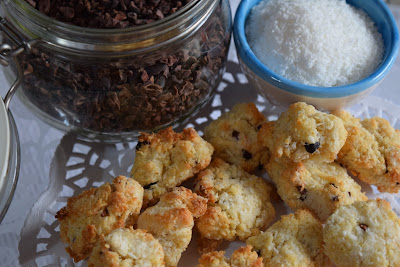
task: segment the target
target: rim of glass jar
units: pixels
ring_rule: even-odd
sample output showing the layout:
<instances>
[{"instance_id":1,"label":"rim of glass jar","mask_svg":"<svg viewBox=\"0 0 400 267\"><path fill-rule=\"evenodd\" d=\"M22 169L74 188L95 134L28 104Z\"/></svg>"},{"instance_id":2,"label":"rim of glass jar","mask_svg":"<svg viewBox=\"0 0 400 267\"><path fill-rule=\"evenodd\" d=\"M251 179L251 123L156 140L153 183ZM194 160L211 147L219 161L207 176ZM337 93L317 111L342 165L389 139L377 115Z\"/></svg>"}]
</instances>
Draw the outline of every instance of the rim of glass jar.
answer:
<instances>
[{"instance_id":1,"label":"rim of glass jar","mask_svg":"<svg viewBox=\"0 0 400 267\"><path fill-rule=\"evenodd\" d=\"M219 0L193 0L180 9L176 12L160 20L148 24L120 29L98 29L81 27L58 21L40 12L32 7L24 0L4 0L4 4L8 7L3 10L11 16L6 16L19 31L28 39L39 39L43 42L56 48L73 52L83 51L87 54L95 54L101 52L107 52L107 56L118 55L135 54L157 49L161 46L167 45L184 38L194 33L201 27L217 6Z\"/></svg>"}]
</instances>

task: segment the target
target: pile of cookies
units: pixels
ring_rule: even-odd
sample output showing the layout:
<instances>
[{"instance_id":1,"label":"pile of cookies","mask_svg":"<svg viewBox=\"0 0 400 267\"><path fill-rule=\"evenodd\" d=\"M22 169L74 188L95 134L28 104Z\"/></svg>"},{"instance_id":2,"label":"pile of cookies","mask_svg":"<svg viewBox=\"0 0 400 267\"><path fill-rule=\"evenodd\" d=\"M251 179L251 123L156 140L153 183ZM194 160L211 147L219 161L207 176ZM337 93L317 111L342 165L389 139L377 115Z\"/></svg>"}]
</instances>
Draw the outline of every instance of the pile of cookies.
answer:
<instances>
[{"instance_id":1,"label":"pile of cookies","mask_svg":"<svg viewBox=\"0 0 400 267\"><path fill-rule=\"evenodd\" d=\"M400 266L400 221L385 200L368 200L360 186L351 176L355 176L366 183L374 185L382 192L398 193L400 186L400 133L381 117L361 121L345 111L336 111L331 114L321 112L302 102L293 105L275 121L267 121L253 103L238 104L206 127L203 138L193 129L189 128L178 134L169 128L153 134L142 134L139 138L130 178L120 176L98 188L91 189L69 199L67 205L55 215L60 223L61 240L68 244L67 251L76 262L88 258L88 266L176 266L191 240L193 231L198 231L199 266L329 266L333 263L339 266ZM240 240L247 243L228 258L219 249L221 242ZM272 202L282 200L295 212L282 216L279 221L271 225L275 218L275 209ZM254 174L266 170L273 184ZM192 178L193 185L186 188L181 184Z\"/></svg>"}]
</instances>

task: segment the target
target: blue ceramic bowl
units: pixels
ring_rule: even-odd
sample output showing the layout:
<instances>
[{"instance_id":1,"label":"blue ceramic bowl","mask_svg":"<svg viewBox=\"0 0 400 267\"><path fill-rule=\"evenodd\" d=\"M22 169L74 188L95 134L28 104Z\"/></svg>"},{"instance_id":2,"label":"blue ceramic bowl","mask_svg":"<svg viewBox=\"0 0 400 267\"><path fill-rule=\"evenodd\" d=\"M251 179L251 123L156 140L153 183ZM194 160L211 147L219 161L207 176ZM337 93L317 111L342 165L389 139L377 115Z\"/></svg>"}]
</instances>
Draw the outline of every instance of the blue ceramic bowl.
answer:
<instances>
[{"instance_id":1,"label":"blue ceramic bowl","mask_svg":"<svg viewBox=\"0 0 400 267\"><path fill-rule=\"evenodd\" d=\"M355 83L343 86L333 87L318 87L305 85L288 79L274 72L263 64L255 55L248 44L245 32L247 19L251 11L252 7L258 4L261 0L242 0L236 12L235 16L233 33L240 64L243 71L251 83L255 86L259 93L265 97L274 104L283 106L287 106L295 102L303 101L325 110L330 110L347 107L358 102L373 91L384 78L393 64L397 56L399 48L399 35L395 19L386 4L381 0L348 0L347 3L366 12L375 23L383 38L385 48L382 62L371 75Z\"/></svg>"}]
</instances>

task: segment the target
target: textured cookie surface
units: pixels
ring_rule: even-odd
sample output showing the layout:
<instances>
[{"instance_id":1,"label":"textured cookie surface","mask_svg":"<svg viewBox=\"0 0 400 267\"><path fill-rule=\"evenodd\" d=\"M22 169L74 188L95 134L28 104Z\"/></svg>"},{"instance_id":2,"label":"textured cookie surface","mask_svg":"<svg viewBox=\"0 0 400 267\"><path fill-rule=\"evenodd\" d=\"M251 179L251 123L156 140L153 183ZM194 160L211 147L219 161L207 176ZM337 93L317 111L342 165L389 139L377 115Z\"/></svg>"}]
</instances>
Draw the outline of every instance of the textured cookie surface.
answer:
<instances>
[{"instance_id":1,"label":"textured cookie surface","mask_svg":"<svg viewBox=\"0 0 400 267\"><path fill-rule=\"evenodd\" d=\"M377 186L379 190L383 190L387 184L387 178L383 177L386 171L385 160L379 148L379 145L374 136L361 125L360 120L356 118L346 111L340 110L332 113L342 119L348 132L348 137L344 145L338 155L338 161L348 168L351 173L359 178L363 181L369 184L373 184Z\"/></svg>"},{"instance_id":2,"label":"textured cookie surface","mask_svg":"<svg viewBox=\"0 0 400 267\"><path fill-rule=\"evenodd\" d=\"M254 250L261 251L261 255L265 266L329 266L330 260L323 254L323 241L322 232L323 230L321 222L314 217L308 210L298 210L296 213L282 216L281 220L275 223L264 232L258 235L249 238L246 243L252 246Z\"/></svg>"},{"instance_id":3,"label":"textured cookie surface","mask_svg":"<svg viewBox=\"0 0 400 267\"><path fill-rule=\"evenodd\" d=\"M385 159L386 169L383 180L385 183L380 185L378 189L382 191L393 193L397 193L400 188L400 131L393 128L387 120L377 117L375 117L370 119L366 119L361 122L364 128L374 135L378 143L380 151Z\"/></svg>"},{"instance_id":4,"label":"textured cookie surface","mask_svg":"<svg viewBox=\"0 0 400 267\"><path fill-rule=\"evenodd\" d=\"M214 156L222 159L227 162L241 167L245 170L251 172L262 163L264 157L268 158L269 154L268 150L264 148L257 143L257 137L258 131L263 123L266 121L265 117L261 114L253 103L243 103L235 105L229 112L223 114L216 120L211 122L206 128L204 132L204 139L211 143L215 149Z\"/></svg>"},{"instance_id":5,"label":"textured cookie surface","mask_svg":"<svg viewBox=\"0 0 400 267\"><path fill-rule=\"evenodd\" d=\"M361 200L367 200L367 198L361 191L361 187L348 175L347 170L335 162L327 163L310 160L296 163L285 157L271 158L266 168L269 175L277 187L278 194L287 205L294 210L304 208L313 212L320 220L324 221L341 205L346 205Z\"/></svg>"},{"instance_id":6,"label":"textured cookie surface","mask_svg":"<svg viewBox=\"0 0 400 267\"><path fill-rule=\"evenodd\" d=\"M239 167L227 163L220 159L215 159L206 170L202 171L198 176L195 182L195 192L208 199L208 207L206 213L196 220L196 227L199 231L202 237L218 240L233 240L238 237L243 240L267 227L275 217L275 211L270 201L270 196L273 189L266 181L259 177L247 173Z\"/></svg>"},{"instance_id":7,"label":"textured cookie surface","mask_svg":"<svg viewBox=\"0 0 400 267\"><path fill-rule=\"evenodd\" d=\"M230 259L228 259L224 256L225 252L223 251L216 251L205 254L200 257L198 267L220 267L218 266L225 267L264 267L262 260L254 250L253 252L251 246L247 245L238 249L231 255Z\"/></svg>"},{"instance_id":8,"label":"textured cookie surface","mask_svg":"<svg viewBox=\"0 0 400 267\"><path fill-rule=\"evenodd\" d=\"M160 201L154 206L147 209L140 214L137 224L138 228L147 230L150 233L159 241L163 248L165 256L165 262L166 266L177 266L182 254L186 249L192 237L192 231L194 224L194 218L203 215L207 208L206 199L198 195L183 187L173 188L172 191L161 196Z\"/></svg>"},{"instance_id":9,"label":"textured cookie surface","mask_svg":"<svg viewBox=\"0 0 400 267\"><path fill-rule=\"evenodd\" d=\"M324 228L323 235L327 254L334 263L338 266L400 266L400 220L392 210L388 202L380 199L356 202L350 205L339 207L331 216L328 220Z\"/></svg>"},{"instance_id":10,"label":"textured cookie surface","mask_svg":"<svg viewBox=\"0 0 400 267\"><path fill-rule=\"evenodd\" d=\"M119 176L114 179L112 184L106 183L98 188L93 188L80 194L80 195L68 199L67 206L57 212L56 217L60 223L60 232L61 240L69 245L66 249L69 254L76 262L88 257L99 235L108 235L112 230L130 226L134 224L142 206L143 196L143 189L137 181L123 176Z\"/></svg>"},{"instance_id":11,"label":"textured cookie surface","mask_svg":"<svg viewBox=\"0 0 400 267\"><path fill-rule=\"evenodd\" d=\"M149 233L140 229L134 230L131 228L126 228L122 229L117 229L113 231L105 237L101 235L95 245L92 253L88 261L88 267L97 267L99 266L110 267L118 266L131 267L135 266L140 267L160 267L164 266L164 254L163 249L159 242Z\"/></svg>"},{"instance_id":12,"label":"textured cookie surface","mask_svg":"<svg viewBox=\"0 0 400 267\"><path fill-rule=\"evenodd\" d=\"M282 113L277 121L268 122L261 127L258 136L259 142L270 149L272 156L277 157L285 156L296 162L311 158L317 160L325 162L331 162L336 159L338 153L346 141L347 133L342 121L333 115L324 113L317 110L312 106L302 102L299 102L291 105L287 111Z\"/></svg>"},{"instance_id":13,"label":"textured cookie surface","mask_svg":"<svg viewBox=\"0 0 400 267\"><path fill-rule=\"evenodd\" d=\"M136 149L136 154L134 163L131 172L131 177L138 181L145 188L144 201L144 206L151 205L158 201L159 197L167 191L179 185L187 179L193 176L201 170L208 166L211 160L211 156L213 153L213 146L201 138L193 128L184 129L182 133L175 133L170 127L155 134L142 134L139 139Z\"/></svg>"}]
</instances>

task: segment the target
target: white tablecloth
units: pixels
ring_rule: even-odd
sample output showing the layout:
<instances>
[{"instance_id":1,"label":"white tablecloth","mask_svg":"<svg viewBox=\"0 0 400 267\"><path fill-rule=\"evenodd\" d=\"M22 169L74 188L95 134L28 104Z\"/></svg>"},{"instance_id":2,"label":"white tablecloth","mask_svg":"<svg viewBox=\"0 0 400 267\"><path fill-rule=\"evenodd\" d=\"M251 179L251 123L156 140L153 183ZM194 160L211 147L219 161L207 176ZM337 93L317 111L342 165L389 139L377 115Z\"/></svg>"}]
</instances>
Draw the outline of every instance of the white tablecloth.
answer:
<instances>
[{"instance_id":1,"label":"white tablecloth","mask_svg":"<svg viewBox=\"0 0 400 267\"><path fill-rule=\"evenodd\" d=\"M0 227L0 266L48 266L72 265L63 248L58 238L58 225L54 218L55 212L64 205L68 197L92 186L97 186L106 180L120 174L127 175L134 158L134 143L113 145L108 145L81 141L73 135L61 132L49 126L35 117L18 99L13 98L11 108L19 131L22 157L19 180L15 196L8 212ZM276 115L277 109L271 106L255 93L253 88L248 83L238 67L234 46L230 52L226 74L215 98L194 118L189 123L200 131L207 121L214 119L229 108L235 103L248 101L255 102L267 115ZM400 58L398 58L387 77L377 89L359 105L352 107L353 112L360 116L372 116L376 114L387 118L394 124L396 128L400 128L400 122L398 118L400 114ZM2 72L0 72L0 93L4 97L8 87ZM184 257L179 266L194 265L196 261L189 257ZM396 19L400 22L400 8L396 6L391 6ZM231 9L235 10L238 2L233 0ZM193 245L186 254L196 253ZM381 196L390 200L391 196ZM363 188L372 193L371 189Z\"/></svg>"}]
</instances>

